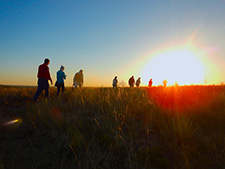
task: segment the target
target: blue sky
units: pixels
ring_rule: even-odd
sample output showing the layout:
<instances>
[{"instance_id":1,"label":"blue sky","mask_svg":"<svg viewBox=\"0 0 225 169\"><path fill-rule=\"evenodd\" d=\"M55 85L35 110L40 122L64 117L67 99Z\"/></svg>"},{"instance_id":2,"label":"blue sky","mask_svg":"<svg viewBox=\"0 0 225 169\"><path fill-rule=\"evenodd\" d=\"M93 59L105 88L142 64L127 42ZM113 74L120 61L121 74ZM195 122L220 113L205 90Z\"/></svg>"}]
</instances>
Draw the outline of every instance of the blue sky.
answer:
<instances>
[{"instance_id":1,"label":"blue sky","mask_svg":"<svg viewBox=\"0 0 225 169\"><path fill-rule=\"evenodd\" d=\"M56 78L55 75L61 64L66 67L67 80L65 82L67 86L71 85L74 74L82 68L85 76L85 86L111 86L112 80L115 75L118 75L119 82L124 81L126 84L128 79L133 74L136 78L142 74L139 70L144 59L147 63L151 58L153 52L167 48L185 45L193 35L192 44L195 48L206 51L205 58L212 66L216 71L207 76L209 82L214 83L219 83L225 80L222 76L225 72L224 64L225 62L225 22L224 18L225 14L225 0L163 0L159 1L143 0L69 0L62 1L54 0L29 0L31 1L17 0L12 1L4 0L0 0L0 57L1 61L0 70L0 84L27 85L36 85L37 79L37 69L46 57L51 60L50 67L51 76L55 82ZM216 76L217 79L210 78Z\"/></svg>"}]
</instances>

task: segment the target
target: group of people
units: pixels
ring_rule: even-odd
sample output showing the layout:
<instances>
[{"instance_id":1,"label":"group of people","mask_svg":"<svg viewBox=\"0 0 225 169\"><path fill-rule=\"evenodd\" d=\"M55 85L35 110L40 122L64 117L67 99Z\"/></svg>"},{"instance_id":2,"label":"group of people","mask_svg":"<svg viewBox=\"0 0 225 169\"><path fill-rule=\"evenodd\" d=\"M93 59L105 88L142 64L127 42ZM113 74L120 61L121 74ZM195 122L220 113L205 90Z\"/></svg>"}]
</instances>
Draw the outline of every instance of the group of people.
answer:
<instances>
[{"instance_id":1,"label":"group of people","mask_svg":"<svg viewBox=\"0 0 225 169\"><path fill-rule=\"evenodd\" d=\"M131 76L128 81L128 83L130 87L134 87L135 83L137 87L139 87L141 82L140 78L141 80L140 76L136 81L136 83L134 77L135 76Z\"/></svg>"},{"instance_id":2,"label":"group of people","mask_svg":"<svg viewBox=\"0 0 225 169\"><path fill-rule=\"evenodd\" d=\"M47 57L44 61L44 63L39 66L38 69L38 75L37 73L38 81L38 87L36 92L33 98L33 101L36 101L44 89L45 91L45 97L49 97L49 85L48 81L50 81L52 86L53 82L50 74L48 65L50 64L50 61ZM62 93L64 92L64 88L65 88L64 84L64 80L66 80L66 76L65 71L64 73L65 68L62 64L60 68L60 70L56 72L57 81L56 79L55 85L57 88L57 95L59 95L61 88ZM75 73L73 80L73 85L75 88L80 87L80 88L83 86L84 80L83 70L81 69L79 72ZM141 79L140 77L135 81L134 76L131 76L128 81L129 86L132 87L136 86L139 87L141 83ZM117 76L115 76L112 83L113 87L118 87L118 81ZM152 79L150 79L148 86L151 87L153 83ZM167 82L168 81L163 81L165 87Z\"/></svg>"},{"instance_id":3,"label":"group of people","mask_svg":"<svg viewBox=\"0 0 225 169\"><path fill-rule=\"evenodd\" d=\"M50 81L52 86L53 82L50 74L48 65L50 64L50 61L47 57L44 61L44 63L39 66L38 69L38 75L37 73L38 81L38 87L36 92L32 100L35 101L36 101L43 90L45 90L45 97L49 98L49 85L48 81ZM65 67L61 65L60 69L56 74L57 79L55 83L55 85L57 88L57 95L59 95L61 88L62 94L64 91L64 80L66 80L66 76L64 71L65 69ZM74 87L78 87L79 85L80 89L82 87L84 82L83 79L83 71L82 69L74 75L73 81L73 85Z\"/></svg>"},{"instance_id":4,"label":"group of people","mask_svg":"<svg viewBox=\"0 0 225 169\"><path fill-rule=\"evenodd\" d=\"M128 81L128 83L130 87L134 87L136 85L138 88L140 86L141 82L141 78L139 77L136 81L136 83L134 77L135 76L131 76ZM118 80L116 75L113 80L112 86L115 87L119 86L118 85ZM150 87L152 87L153 82L151 78L148 85Z\"/></svg>"}]
</instances>

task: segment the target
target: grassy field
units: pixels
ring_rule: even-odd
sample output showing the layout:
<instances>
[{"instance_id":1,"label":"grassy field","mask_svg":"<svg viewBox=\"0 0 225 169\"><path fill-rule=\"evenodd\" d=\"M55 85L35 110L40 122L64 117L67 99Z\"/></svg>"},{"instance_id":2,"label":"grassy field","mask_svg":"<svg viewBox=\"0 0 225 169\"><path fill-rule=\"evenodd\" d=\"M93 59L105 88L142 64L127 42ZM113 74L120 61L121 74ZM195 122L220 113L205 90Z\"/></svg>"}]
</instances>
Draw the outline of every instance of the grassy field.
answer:
<instances>
[{"instance_id":1,"label":"grassy field","mask_svg":"<svg viewBox=\"0 0 225 169\"><path fill-rule=\"evenodd\" d=\"M6 87L0 86L0 169L13 169L17 168L28 169L65 169L69 168L88 169L94 168L99 169L192 169L220 169L225 168L225 86L191 86L169 87L165 88L161 87L145 88L86 88L74 90L67 87L63 96L56 97L56 88L50 88L50 97L47 101L42 95L37 103L32 103L31 100L37 88L27 87Z\"/></svg>"}]
</instances>

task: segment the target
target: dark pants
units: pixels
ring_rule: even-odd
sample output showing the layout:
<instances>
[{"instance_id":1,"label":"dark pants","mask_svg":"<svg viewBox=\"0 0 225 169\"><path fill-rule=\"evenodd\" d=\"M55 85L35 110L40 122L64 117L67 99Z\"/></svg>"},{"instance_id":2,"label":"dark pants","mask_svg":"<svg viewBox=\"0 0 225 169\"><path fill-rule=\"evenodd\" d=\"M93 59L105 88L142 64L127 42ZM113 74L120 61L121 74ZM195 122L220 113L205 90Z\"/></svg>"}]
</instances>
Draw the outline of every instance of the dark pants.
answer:
<instances>
[{"instance_id":1,"label":"dark pants","mask_svg":"<svg viewBox=\"0 0 225 169\"><path fill-rule=\"evenodd\" d=\"M62 95L64 91L64 83L57 83L57 95L59 95L60 89L61 87L62 89Z\"/></svg>"},{"instance_id":2,"label":"dark pants","mask_svg":"<svg viewBox=\"0 0 225 169\"><path fill-rule=\"evenodd\" d=\"M37 99L43 90L45 90L45 97L48 98L49 96L49 87L48 80L44 78L39 78L38 81L38 87L33 99L33 100L37 100Z\"/></svg>"}]
</instances>

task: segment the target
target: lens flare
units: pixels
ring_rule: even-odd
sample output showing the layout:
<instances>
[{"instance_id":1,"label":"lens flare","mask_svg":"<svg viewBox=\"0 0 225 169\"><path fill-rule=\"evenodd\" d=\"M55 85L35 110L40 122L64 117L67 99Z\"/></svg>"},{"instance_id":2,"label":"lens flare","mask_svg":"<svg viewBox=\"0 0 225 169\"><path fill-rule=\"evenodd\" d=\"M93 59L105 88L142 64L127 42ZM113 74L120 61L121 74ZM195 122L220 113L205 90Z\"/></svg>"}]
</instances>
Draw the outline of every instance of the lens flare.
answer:
<instances>
[{"instance_id":1,"label":"lens flare","mask_svg":"<svg viewBox=\"0 0 225 169\"><path fill-rule=\"evenodd\" d=\"M19 123L23 122L22 121L22 119L20 118L16 118L18 119L11 120L4 123L3 122L3 126L7 126Z\"/></svg>"}]
</instances>

